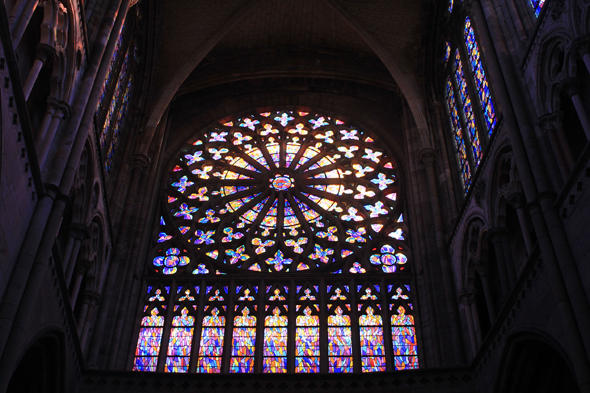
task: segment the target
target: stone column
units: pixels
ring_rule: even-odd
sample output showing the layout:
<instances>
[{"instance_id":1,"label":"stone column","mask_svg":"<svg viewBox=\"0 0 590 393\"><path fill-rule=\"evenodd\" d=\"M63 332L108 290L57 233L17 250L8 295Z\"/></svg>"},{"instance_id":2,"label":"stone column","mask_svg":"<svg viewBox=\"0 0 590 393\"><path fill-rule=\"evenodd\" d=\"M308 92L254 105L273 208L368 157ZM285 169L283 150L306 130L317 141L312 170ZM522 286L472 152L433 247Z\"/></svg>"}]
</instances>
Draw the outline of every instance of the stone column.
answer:
<instances>
[{"instance_id":1,"label":"stone column","mask_svg":"<svg viewBox=\"0 0 590 393\"><path fill-rule=\"evenodd\" d=\"M101 299L100 295L96 293L88 291L84 293L84 303L78 321L78 327L80 338L80 344L83 351L84 351L94 316L95 311L97 307L100 303Z\"/></svg>"},{"instance_id":2,"label":"stone column","mask_svg":"<svg viewBox=\"0 0 590 393\"><path fill-rule=\"evenodd\" d=\"M453 278L451 265L448 257L442 220L442 214L440 210L438 190L437 187L437 178L434 165L435 161L435 151L430 148L425 148L419 152L419 158L422 162L426 170L426 177L428 184L428 188L433 216L434 231L436 236L437 247L439 252L443 286L450 330L451 332L451 341L456 348L461 348L462 341L459 324L460 320L458 313L458 307L454 300L456 287ZM456 350L455 356L456 362L461 362L463 354Z\"/></svg>"},{"instance_id":3,"label":"stone column","mask_svg":"<svg viewBox=\"0 0 590 393\"><path fill-rule=\"evenodd\" d=\"M76 266L76 276L73 288L70 296L71 304L72 309L74 309L78 299L79 291L80 290L82 281L86 273L92 265L92 261L86 259L82 259L77 261Z\"/></svg>"},{"instance_id":4,"label":"stone column","mask_svg":"<svg viewBox=\"0 0 590 393\"><path fill-rule=\"evenodd\" d=\"M564 181L568 178L570 172L574 165L573 158L567 141L565 137L562 120L564 114L560 111L556 111L540 117L538 123L540 128L547 135L558 163L560 171L563 177Z\"/></svg>"},{"instance_id":5,"label":"stone column","mask_svg":"<svg viewBox=\"0 0 590 393\"><path fill-rule=\"evenodd\" d=\"M584 130L587 139L590 140L590 119L581 97L579 89L580 89L580 85L579 81L575 78L570 78L563 82L562 83L562 89L572 101L576 110L578 116Z\"/></svg>"},{"instance_id":6,"label":"stone column","mask_svg":"<svg viewBox=\"0 0 590 393\"><path fill-rule=\"evenodd\" d=\"M479 274L482 284L485 299L487 307L488 314L491 324L495 319L497 314L494 301L494 294L493 294L489 284L487 271L483 267L479 261L476 265L480 267L477 269L477 273Z\"/></svg>"},{"instance_id":7,"label":"stone column","mask_svg":"<svg viewBox=\"0 0 590 393\"><path fill-rule=\"evenodd\" d=\"M470 343L471 343L472 355L475 356L477 352L478 345L477 343L476 334L473 317L473 311L471 306L473 295L472 290L465 290L459 293L459 303L463 305L463 310L464 308Z\"/></svg>"},{"instance_id":8,"label":"stone column","mask_svg":"<svg viewBox=\"0 0 590 393\"><path fill-rule=\"evenodd\" d=\"M47 129L44 133L44 135L40 135L40 141L42 141L39 147L39 152L38 157L40 168L44 164L55 136L57 130L60 124L62 119L66 118L70 112L70 108L68 104L62 101L50 100L53 101L50 105L54 105L56 108L52 116L52 119Z\"/></svg>"},{"instance_id":9,"label":"stone column","mask_svg":"<svg viewBox=\"0 0 590 393\"><path fill-rule=\"evenodd\" d=\"M51 46L44 44L39 43L37 49L37 54L35 60L27 78L24 84L23 89L25 100L28 100L30 93L45 62L55 56L55 49Z\"/></svg>"},{"instance_id":10,"label":"stone column","mask_svg":"<svg viewBox=\"0 0 590 393\"><path fill-rule=\"evenodd\" d=\"M89 231L88 227L82 224L70 224L70 230L68 244L72 243L72 247L69 255L64 253L63 266L66 283L70 283L74 270L78 256L79 251L82 241L89 237Z\"/></svg>"},{"instance_id":11,"label":"stone column","mask_svg":"<svg viewBox=\"0 0 590 393\"><path fill-rule=\"evenodd\" d=\"M488 232L489 237L492 242L496 256L496 258L500 275L501 288L502 292L501 300L503 303L505 298L510 291L511 287L506 264L506 258L504 254L504 248L502 244L502 234L507 230L504 228L490 228Z\"/></svg>"},{"instance_id":12,"label":"stone column","mask_svg":"<svg viewBox=\"0 0 590 393\"><path fill-rule=\"evenodd\" d=\"M39 0L18 0L13 7L9 18L14 48L16 49L24 33L35 10L39 3Z\"/></svg>"},{"instance_id":13,"label":"stone column","mask_svg":"<svg viewBox=\"0 0 590 393\"><path fill-rule=\"evenodd\" d=\"M523 236L527 253L530 255L534 245L527 219L525 213L524 209L525 203L525 198L523 194L519 192L517 192L510 195L506 198L508 203L516 210L519 221L520 226Z\"/></svg>"}]
</instances>

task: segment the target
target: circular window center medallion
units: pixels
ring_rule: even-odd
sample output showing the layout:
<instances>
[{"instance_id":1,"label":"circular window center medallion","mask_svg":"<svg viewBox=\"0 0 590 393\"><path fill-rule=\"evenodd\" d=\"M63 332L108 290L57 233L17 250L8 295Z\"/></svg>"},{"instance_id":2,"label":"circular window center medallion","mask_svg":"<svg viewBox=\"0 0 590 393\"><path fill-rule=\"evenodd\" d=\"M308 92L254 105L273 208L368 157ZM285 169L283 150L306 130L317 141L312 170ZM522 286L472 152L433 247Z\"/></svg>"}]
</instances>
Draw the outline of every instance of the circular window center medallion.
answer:
<instances>
[{"instance_id":1,"label":"circular window center medallion","mask_svg":"<svg viewBox=\"0 0 590 393\"><path fill-rule=\"evenodd\" d=\"M280 191L284 191L288 189L293 186L293 182L291 178L288 176L278 176L278 175L273 179L271 181L271 185L275 190Z\"/></svg>"}]
</instances>

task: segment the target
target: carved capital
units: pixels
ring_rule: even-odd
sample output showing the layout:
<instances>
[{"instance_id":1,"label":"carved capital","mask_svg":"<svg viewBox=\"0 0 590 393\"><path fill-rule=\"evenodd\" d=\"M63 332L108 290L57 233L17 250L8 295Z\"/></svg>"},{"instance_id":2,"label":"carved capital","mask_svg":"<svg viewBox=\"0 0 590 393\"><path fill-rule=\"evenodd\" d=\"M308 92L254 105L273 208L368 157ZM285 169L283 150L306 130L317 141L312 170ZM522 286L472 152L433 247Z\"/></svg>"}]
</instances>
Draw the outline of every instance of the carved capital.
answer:
<instances>
[{"instance_id":1,"label":"carved capital","mask_svg":"<svg viewBox=\"0 0 590 393\"><path fill-rule=\"evenodd\" d=\"M131 155L132 165L133 167L143 171L144 170L148 167L150 163L150 159L148 156L141 154L133 154L135 155Z\"/></svg>"},{"instance_id":2,"label":"carved capital","mask_svg":"<svg viewBox=\"0 0 590 393\"><path fill-rule=\"evenodd\" d=\"M78 275L83 275L92 267L93 263L93 261L85 258L81 258L80 260L79 258L76 264L76 270Z\"/></svg>"},{"instance_id":3,"label":"carved capital","mask_svg":"<svg viewBox=\"0 0 590 393\"><path fill-rule=\"evenodd\" d=\"M70 236L76 239L80 240L84 240L89 238L89 227L83 224L76 223L72 223L69 227Z\"/></svg>"},{"instance_id":4,"label":"carved capital","mask_svg":"<svg viewBox=\"0 0 590 393\"><path fill-rule=\"evenodd\" d=\"M488 229L488 235L490 239L491 239L493 243L496 243L502 240L503 237L508 235L509 234L509 230L507 228L503 227L496 227Z\"/></svg>"},{"instance_id":5,"label":"carved capital","mask_svg":"<svg viewBox=\"0 0 590 393\"><path fill-rule=\"evenodd\" d=\"M537 124L538 124L541 130L545 133L552 131L558 131L562 126L563 112L559 111L554 111L554 112L546 114L540 117Z\"/></svg>"},{"instance_id":6,"label":"carved capital","mask_svg":"<svg viewBox=\"0 0 590 393\"><path fill-rule=\"evenodd\" d=\"M577 95L580 93L580 81L576 78L569 78L560 82L560 88L567 96L571 98L572 96Z\"/></svg>"},{"instance_id":7,"label":"carved capital","mask_svg":"<svg viewBox=\"0 0 590 393\"><path fill-rule=\"evenodd\" d=\"M475 201L478 206L481 206L485 197L486 186L486 182L485 179L479 179L479 180L475 185L473 189L473 193Z\"/></svg>"},{"instance_id":8,"label":"carved capital","mask_svg":"<svg viewBox=\"0 0 590 393\"><path fill-rule=\"evenodd\" d=\"M507 196L506 199L509 204L516 209L521 209L525 206L526 202L524 195L520 192L516 192Z\"/></svg>"},{"instance_id":9,"label":"carved capital","mask_svg":"<svg viewBox=\"0 0 590 393\"><path fill-rule=\"evenodd\" d=\"M556 21L560 18L565 6L564 4L564 0L554 0L550 2L549 6L551 7L551 11L550 11L552 19Z\"/></svg>"},{"instance_id":10,"label":"carved capital","mask_svg":"<svg viewBox=\"0 0 590 393\"><path fill-rule=\"evenodd\" d=\"M419 158L422 162L426 164L434 162L436 155L436 153L434 149L430 148L424 148L426 149L422 149L419 153Z\"/></svg>"},{"instance_id":11,"label":"carved capital","mask_svg":"<svg viewBox=\"0 0 590 393\"><path fill-rule=\"evenodd\" d=\"M475 291L471 289L467 289L462 291L459 293L459 299L460 303L466 306L469 306L475 302Z\"/></svg>"},{"instance_id":12,"label":"carved capital","mask_svg":"<svg viewBox=\"0 0 590 393\"><path fill-rule=\"evenodd\" d=\"M44 63L48 60L49 60L53 59L56 55L57 53L56 48L50 45L42 43L38 43L36 53L36 58L40 60Z\"/></svg>"},{"instance_id":13,"label":"carved capital","mask_svg":"<svg viewBox=\"0 0 590 393\"><path fill-rule=\"evenodd\" d=\"M571 45L571 50L575 52L579 57L582 57L587 54L590 54L590 35L585 35L574 40Z\"/></svg>"},{"instance_id":14,"label":"carved capital","mask_svg":"<svg viewBox=\"0 0 590 393\"><path fill-rule=\"evenodd\" d=\"M48 105L49 105L55 109L53 116L53 117L66 118L70 115L71 111L71 108L69 104L61 100L58 100L54 98L50 97L47 101L48 101Z\"/></svg>"}]
</instances>

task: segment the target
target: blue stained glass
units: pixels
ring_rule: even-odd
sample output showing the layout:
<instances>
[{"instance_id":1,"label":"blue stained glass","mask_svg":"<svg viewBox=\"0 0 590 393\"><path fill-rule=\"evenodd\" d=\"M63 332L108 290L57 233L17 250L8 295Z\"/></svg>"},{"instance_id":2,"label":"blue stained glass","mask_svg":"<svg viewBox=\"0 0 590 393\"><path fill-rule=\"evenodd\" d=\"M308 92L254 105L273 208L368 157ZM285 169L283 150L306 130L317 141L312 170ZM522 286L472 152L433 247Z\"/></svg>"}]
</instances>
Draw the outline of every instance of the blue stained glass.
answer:
<instances>
[{"instance_id":1,"label":"blue stained glass","mask_svg":"<svg viewBox=\"0 0 590 393\"><path fill-rule=\"evenodd\" d=\"M490 88L486 77L474 31L471 25L470 18L467 16L465 24L465 41L468 53L469 62L476 86L488 131L489 136L491 136L495 128L497 122L494 105L492 99Z\"/></svg>"},{"instance_id":2,"label":"blue stained glass","mask_svg":"<svg viewBox=\"0 0 590 393\"><path fill-rule=\"evenodd\" d=\"M465 192L469 190L471 183L471 172L467 158L464 139L454 94L451 78L450 75L447 81L446 98L447 108L452 129L454 134L456 153L458 158Z\"/></svg>"},{"instance_id":3,"label":"blue stained glass","mask_svg":"<svg viewBox=\"0 0 590 393\"><path fill-rule=\"evenodd\" d=\"M543 6L544 6L545 2L545 0L529 0L530 5L532 6L535 13L535 16L537 17L539 16Z\"/></svg>"},{"instance_id":4,"label":"blue stained glass","mask_svg":"<svg viewBox=\"0 0 590 393\"><path fill-rule=\"evenodd\" d=\"M462 66L460 55L458 50L455 51L455 79L459 92L459 105L463 107L463 113L471 141L472 150L476 168L478 167L482 158L482 154L480 142L470 97Z\"/></svg>"}]
</instances>

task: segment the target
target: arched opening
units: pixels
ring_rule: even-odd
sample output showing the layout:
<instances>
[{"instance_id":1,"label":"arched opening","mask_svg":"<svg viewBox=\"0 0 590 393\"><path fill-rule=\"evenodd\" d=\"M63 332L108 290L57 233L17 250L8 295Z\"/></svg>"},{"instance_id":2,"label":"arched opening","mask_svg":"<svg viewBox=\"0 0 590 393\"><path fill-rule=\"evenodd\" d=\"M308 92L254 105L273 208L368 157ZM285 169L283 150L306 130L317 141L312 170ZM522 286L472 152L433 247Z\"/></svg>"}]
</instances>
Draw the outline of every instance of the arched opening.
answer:
<instances>
[{"instance_id":1,"label":"arched opening","mask_svg":"<svg viewBox=\"0 0 590 393\"><path fill-rule=\"evenodd\" d=\"M574 393L580 391L576 380L567 363L557 351L545 343L538 340L528 339L514 344L508 354L508 359L504 362L505 368L505 374L498 391L509 393L533 392L540 393L550 393L561 392Z\"/></svg>"},{"instance_id":2,"label":"arched opening","mask_svg":"<svg viewBox=\"0 0 590 393\"><path fill-rule=\"evenodd\" d=\"M7 393L37 392L40 393L54 393L63 392L62 383L63 377L62 372L61 345L59 337L53 335L49 335L39 340L30 347L21 360L10 380Z\"/></svg>"}]
</instances>

